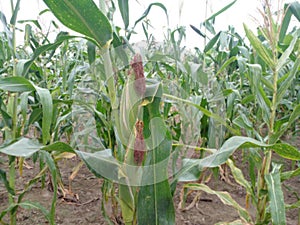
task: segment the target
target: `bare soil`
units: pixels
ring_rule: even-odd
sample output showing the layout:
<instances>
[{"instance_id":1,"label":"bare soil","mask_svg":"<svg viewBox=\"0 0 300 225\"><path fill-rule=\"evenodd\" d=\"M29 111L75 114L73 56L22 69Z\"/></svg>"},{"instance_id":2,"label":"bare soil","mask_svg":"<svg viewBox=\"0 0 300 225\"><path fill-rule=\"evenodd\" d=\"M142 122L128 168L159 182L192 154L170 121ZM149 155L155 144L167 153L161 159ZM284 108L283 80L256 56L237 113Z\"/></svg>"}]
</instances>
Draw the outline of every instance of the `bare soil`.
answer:
<instances>
[{"instance_id":1,"label":"bare soil","mask_svg":"<svg viewBox=\"0 0 300 225\"><path fill-rule=\"evenodd\" d=\"M72 183L72 196L60 197L57 202L56 217L56 221L57 225L70 225L74 224L95 225L108 224L102 215L101 210L101 187L102 181L94 176L84 165L75 178ZM238 213L232 208L223 204L217 197L203 193L201 195L194 204L190 205L198 193L194 192L188 196L185 206L187 210L180 210L178 206L181 199L180 195L183 185L178 184L174 197L174 202L176 209L176 224L181 225L211 225L220 222L229 222L239 219ZM229 192L235 200L243 206L245 206L245 190L236 184L230 176L232 184L213 177L208 183L211 189ZM38 202L49 209L51 204L53 193L48 187L41 189L41 184L37 183L26 195L24 200L29 200L34 202ZM25 225L50 224L38 210L31 210L19 209L17 213L17 224ZM283 188L285 200L288 205L297 201L296 192L300 197L300 176L284 182ZM24 168L22 177L18 175L17 180L17 189L21 190L24 184L38 173L38 165L34 165L30 159L26 159L26 163L34 168ZM72 170L80 161L76 158L62 161L59 165L65 185L68 188L68 178L72 172ZM287 210L287 225L298 225L298 218L300 211L299 209ZM7 193L4 188L2 183L0 183L0 212L8 206L8 202ZM247 174L247 162L243 162L241 154L238 151L233 157L239 167ZM4 155L0 155L0 164L1 168L7 171L7 157ZM284 163L285 170L289 170L293 165L289 163L282 161L278 158L278 162ZM300 149L300 141L295 138L288 139ZM252 216L255 215L255 210L250 207L249 211ZM7 215L4 221L8 221Z\"/></svg>"}]
</instances>

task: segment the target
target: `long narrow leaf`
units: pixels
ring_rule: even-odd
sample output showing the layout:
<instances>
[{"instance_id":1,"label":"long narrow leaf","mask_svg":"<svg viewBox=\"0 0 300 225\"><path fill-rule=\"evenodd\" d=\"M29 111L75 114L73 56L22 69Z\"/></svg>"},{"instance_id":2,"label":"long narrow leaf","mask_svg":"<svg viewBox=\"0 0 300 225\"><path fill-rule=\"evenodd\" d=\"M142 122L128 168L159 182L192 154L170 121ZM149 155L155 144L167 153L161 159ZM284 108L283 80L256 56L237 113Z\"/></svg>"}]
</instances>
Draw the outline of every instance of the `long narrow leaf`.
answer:
<instances>
[{"instance_id":1,"label":"long narrow leaf","mask_svg":"<svg viewBox=\"0 0 300 225\"><path fill-rule=\"evenodd\" d=\"M299 1L294 1L292 4L291 2L290 9L292 13L297 19L300 23L300 5Z\"/></svg>"},{"instance_id":2,"label":"long narrow leaf","mask_svg":"<svg viewBox=\"0 0 300 225\"><path fill-rule=\"evenodd\" d=\"M43 143L45 146L50 139L50 130L52 122L53 108L52 97L49 90L47 89L40 88L36 86L35 87L35 88L39 96L42 107L43 116L42 121L42 131L43 139Z\"/></svg>"},{"instance_id":3,"label":"long narrow leaf","mask_svg":"<svg viewBox=\"0 0 300 225\"><path fill-rule=\"evenodd\" d=\"M49 152L43 151L41 153L45 159L49 169L51 173L52 182L53 186L53 194L51 208L49 215L49 220L51 224L52 225L56 224L55 223L55 213L56 209L57 193L58 189L57 184L57 174L58 174L56 165Z\"/></svg>"},{"instance_id":4,"label":"long narrow leaf","mask_svg":"<svg viewBox=\"0 0 300 225\"><path fill-rule=\"evenodd\" d=\"M129 25L129 11L128 0L118 0L119 9L121 13L122 18L125 26L125 29L127 29Z\"/></svg>"},{"instance_id":5,"label":"long narrow leaf","mask_svg":"<svg viewBox=\"0 0 300 225\"><path fill-rule=\"evenodd\" d=\"M268 194L270 201L271 216L272 220L272 224L277 225L285 225L286 223L285 206L283 193L281 187L280 172L278 171L272 171L271 173L266 175L265 177L268 189Z\"/></svg>"},{"instance_id":6,"label":"long narrow leaf","mask_svg":"<svg viewBox=\"0 0 300 225\"><path fill-rule=\"evenodd\" d=\"M174 180L181 180L181 176L184 181L187 181L185 175L188 171L193 170L196 166L200 171L204 168L211 168L216 167L225 163L228 159L237 149L246 148L255 148L259 147L274 150L278 154L286 158L296 160L300 160L300 152L294 147L290 145L286 144L281 144L283 143L269 145L264 143L248 137L234 136L227 140L218 151L202 159L184 159L184 165L175 177ZM194 179L189 180L194 182Z\"/></svg>"},{"instance_id":7,"label":"long narrow leaf","mask_svg":"<svg viewBox=\"0 0 300 225\"><path fill-rule=\"evenodd\" d=\"M0 152L8 155L20 157L29 157L40 149L42 146L37 142L27 138L22 138L16 142L12 144L7 146L0 149Z\"/></svg>"},{"instance_id":8,"label":"long narrow leaf","mask_svg":"<svg viewBox=\"0 0 300 225\"><path fill-rule=\"evenodd\" d=\"M221 31L217 33L207 44L204 49L204 51L205 53L209 51L217 42L219 39L221 32Z\"/></svg>"},{"instance_id":9,"label":"long narrow leaf","mask_svg":"<svg viewBox=\"0 0 300 225\"><path fill-rule=\"evenodd\" d=\"M286 131L298 118L299 120L300 114L300 104L299 104L295 106L293 111L289 118L289 119L286 125L282 126L279 130L270 137L270 143L275 143Z\"/></svg>"},{"instance_id":10,"label":"long narrow leaf","mask_svg":"<svg viewBox=\"0 0 300 225\"><path fill-rule=\"evenodd\" d=\"M227 5L217 12L215 13L204 21L204 23L207 21L215 19L215 17L216 17L228 9L233 5L235 4L237 0L235 0L233 1Z\"/></svg>"},{"instance_id":11,"label":"long narrow leaf","mask_svg":"<svg viewBox=\"0 0 300 225\"><path fill-rule=\"evenodd\" d=\"M298 39L298 36L296 31L293 35L294 36L288 47L281 56L278 61L277 68L276 68L278 72L288 61L289 63L288 59L293 50L296 43Z\"/></svg>"},{"instance_id":12,"label":"long narrow leaf","mask_svg":"<svg viewBox=\"0 0 300 225\"><path fill-rule=\"evenodd\" d=\"M225 61L224 63L218 71L217 70L216 76L223 72L223 69L224 71L227 67L229 65L235 61L237 60L236 56L232 56L232 57Z\"/></svg>"},{"instance_id":13,"label":"long narrow leaf","mask_svg":"<svg viewBox=\"0 0 300 225\"><path fill-rule=\"evenodd\" d=\"M34 91L35 89L32 83L25 78L23 77L6 77L0 79L0 89L5 90L3 91L17 92L21 92Z\"/></svg>"},{"instance_id":14,"label":"long narrow leaf","mask_svg":"<svg viewBox=\"0 0 300 225\"><path fill-rule=\"evenodd\" d=\"M278 89L277 100L277 104L279 104L283 98L286 93L286 92L291 85L293 81L293 79L297 76L295 75L299 72L300 64L300 57L298 57L295 62L293 67L289 73L288 77L282 82Z\"/></svg>"},{"instance_id":15,"label":"long narrow leaf","mask_svg":"<svg viewBox=\"0 0 300 225\"><path fill-rule=\"evenodd\" d=\"M6 172L4 170L0 169L0 180L4 185L8 193L12 194L10 195L15 195L14 190L10 187L9 182L7 179L6 174Z\"/></svg>"},{"instance_id":16,"label":"long narrow leaf","mask_svg":"<svg viewBox=\"0 0 300 225\"><path fill-rule=\"evenodd\" d=\"M167 10L165 6L161 3L151 3L147 8L141 17L137 20L136 21L134 25L134 27L142 20L146 17L147 17L152 7L152 6L156 6L161 8L164 11L167 18L167 21L169 21Z\"/></svg>"},{"instance_id":17,"label":"long narrow leaf","mask_svg":"<svg viewBox=\"0 0 300 225\"><path fill-rule=\"evenodd\" d=\"M234 207L238 212L241 218L245 222L252 223L252 220L248 212L235 201L228 192L219 191L215 191L211 189L206 185L202 184L188 184L183 187L193 190L197 190L206 192L206 193L215 195L225 204Z\"/></svg>"},{"instance_id":18,"label":"long narrow leaf","mask_svg":"<svg viewBox=\"0 0 300 225\"><path fill-rule=\"evenodd\" d=\"M275 64L270 54L266 48L254 34L244 23L244 28L246 35L250 42L253 47L259 55L264 61L267 64L272 68L276 65Z\"/></svg>"},{"instance_id":19,"label":"long narrow leaf","mask_svg":"<svg viewBox=\"0 0 300 225\"><path fill-rule=\"evenodd\" d=\"M20 1L22 0L17 0L16 5L15 3L13 14L10 21L10 24L14 26L16 25L17 17L18 13L20 9Z\"/></svg>"},{"instance_id":20,"label":"long narrow leaf","mask_svg":"<svg viewBox=\"0 0 300 225\"><path fill-rule=\"evenodd\" d=\"M165 124L161 117L160 108L162 89L161 85L159 85L159 89L155 94L153 101L145 107L143 114L145 140L146 144L147 152L142 180L142 184L150 184L140 187L138 195L138 199L137 216L138 224L161 225L175 225L175 213L170 186L168 180L168 172L167 170L168 160L170 156L172 147L172 141L171 136L167 129ZM163 166L158 166L162 164Z\"/></svg>"},{"instance_id":21,"label":"long narrow leaf","mask_svg":"<svg viewBox=\"0 0 300 225\"><path fill-rule=\"evenodd\" d=\"M247 193L254 197L255 197L254 193L249 182L245 179L243 174L241 170L235 166L232 160L230 159L227 160L227 165L229 165L231 171L234 177L235 181L246 189Z\"/></svg>"},{"instance_id":22,"label":"long narrow leaf","mask_svg":"<svg viewBox=\"0 0 300 225\"><path fill-rule=\"evenodd\" d=\"M30 59L29 59L24 63L23 67L22 76L26 76L30 68L33 63L39 56L45 52L50 50L54 50L62 44L63 42L76 37L76 36L63 35L59 35L57 39L54 43L44 45L37 48L34 52Z\"/></svg>"},{"instance_id":23,"label":"long narrow leaf","mask_svg":"<svg viewBox=\"0 0 300 225\"><path fill-rule=\"evenodd\" d=\"M45 3L50 9L56 17L59 20L66 26L71 29L88 37L96 41L99 47L104 47L109 45L112 39L112 28L107 18L98 8L94 1L90 0L63 0L65 1L57 0L44 0Z\"/></svg>"}]
</instances>

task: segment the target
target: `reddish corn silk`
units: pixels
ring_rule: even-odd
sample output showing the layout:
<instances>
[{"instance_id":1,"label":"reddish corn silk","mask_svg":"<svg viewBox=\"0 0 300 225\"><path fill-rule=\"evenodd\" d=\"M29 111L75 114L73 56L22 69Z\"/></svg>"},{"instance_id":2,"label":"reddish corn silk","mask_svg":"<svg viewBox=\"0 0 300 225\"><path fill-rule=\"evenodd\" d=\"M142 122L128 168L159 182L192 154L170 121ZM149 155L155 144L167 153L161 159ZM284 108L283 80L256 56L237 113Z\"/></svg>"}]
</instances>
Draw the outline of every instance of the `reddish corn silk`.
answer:
<instances>
[{"instance_id":1,"label":"reddish corn silk","mask_svg":"<svg viewBox=\"0 0 300 225\"><path fill-rule=\"evenodd\" d=\"M143 131L144 125L143 121L139 120L138 120L135 125L136 131L136 135L134 145L134 162L139 166L141 165L144 159L144 158L146 147L144 139Z\"/></svg>"},{"instance_id":2,"label":"reddish corn silk","mask_svg":"<svg viewBox=\"0 0 300 225\"><path fill-rule=\"evenodd\" d=\"M134 86L136 93L140 95L140 96L144 96L144 95L146 91L146 86L144 72L143 64L141 55L140 54L136 54L134 57L132 62L131 63L131 67L134 73L135 77Z\"/></svg>"}]
</instances>

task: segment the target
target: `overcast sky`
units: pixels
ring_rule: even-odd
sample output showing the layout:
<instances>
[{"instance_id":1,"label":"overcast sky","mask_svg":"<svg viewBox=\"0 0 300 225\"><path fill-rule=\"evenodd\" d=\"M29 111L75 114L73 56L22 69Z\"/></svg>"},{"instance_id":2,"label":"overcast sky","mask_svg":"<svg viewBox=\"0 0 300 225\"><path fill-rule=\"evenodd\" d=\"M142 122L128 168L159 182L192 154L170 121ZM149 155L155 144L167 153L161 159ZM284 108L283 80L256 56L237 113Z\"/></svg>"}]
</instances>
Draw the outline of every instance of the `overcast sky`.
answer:
<instances>
[{"instance_id":1,"label":"overcast sky","mask_svg":"<svg viewBox=\"0 0 300 225\"><path fill-rule=\"evenodd\" d=\"M132 26L136 20L140 17L149 4L153 2L161 2L166 6L169 16L169 27L174 29L179 25L186 26L187 34L186 44L189 46L197 46L203 42L203 39L192 30L189 25L191 24L198 27L201 22L205 20L206 4L207 1L207 15L208 17L234 0L129 0L130 12L130 25ZM251 29L255 29L257 26L257 21L255 22L253 18L254 17L259 19L258 8L261 8L261 0L238 0L232 7L222 14L217 17L215 25L216 31L222 30L226 30L229 25L233 25L239 33L243 33L243 23L246 23ZM40 23L44 26L46 31L51 19L53 18L49 12L39 16L39 13L46 8L42 0L21 0L21 4L18 20L39 19ZM163 40L164 34L168 26L166 18L163 11L159 8L155 8L153 7L148 17L153 25L153 29L149 31L154 33L157 40L159 41ZM10 4L10 0L0 0L0 9L6 16L8 21L11 15ZM137 31L142 34L132 36L135 42L146 38L144 38L141 26L138 26ZM115 24L122 27L122 23L120 15L117 13L115 16ZM271 0L275 3L274 7L277 8L277 4L278 0ZM286 1L282 0L282 2L292 2L290 1ZM96 4L100 0L95 0Z\"/></svg>"}]
</instances>

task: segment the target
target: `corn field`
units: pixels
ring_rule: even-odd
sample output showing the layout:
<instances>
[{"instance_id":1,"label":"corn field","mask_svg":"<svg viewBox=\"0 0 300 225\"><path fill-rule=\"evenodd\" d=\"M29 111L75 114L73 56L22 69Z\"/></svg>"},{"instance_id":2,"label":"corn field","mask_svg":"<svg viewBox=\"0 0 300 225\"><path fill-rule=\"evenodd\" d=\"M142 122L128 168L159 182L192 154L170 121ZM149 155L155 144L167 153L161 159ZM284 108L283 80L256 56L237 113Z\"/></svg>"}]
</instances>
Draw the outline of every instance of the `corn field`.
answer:
<instances>
[{"instance_id":1,"label":"corn field","mask_svg":"<svg viewBox=\"0 0 300 225\"><path fill-rule=\"evenodd\" d=\"M76 205L82 196L77 194L75 181L81 177L85 177L83 186L87 186L95 180L100 186L97 190L97 207L93 214L106 224L145 225L161 225L184 224L180 218L193 209L199 209L186 224L279 225L300 225L300 66L300 3L297 1L281 5L274 11L270 0L263 0L256 32L243 23L244 33L240 35L233 26L220 30L215 30L215 19L238 1L233 1L202 21L197 21L189 27L180 26L173 30L169 28L162 43L158 43L150 32L151 22L148 18L154 8L159 8L162 18L170 19L167 8L160 2L152 3L131 22L131 2L127 0L94 1L90 0L42 0L48 8L39 14L52 14L56 19L45 34L38 20L17 20L21 0L4 0L11 5L11 18L7 18L6 12L0 12L0 17L3 28L0 36L0 224L27 224L25 220L32 219L31 224L71 224L80 222L60 222L61 215L57 207L64 201ZM191 29L205 45L188 49L183 43L187 34L185 29ZM206 213L203 207L219 200L220 207L215 214ZM49 203L30 198L30 193L48 193ZM144 42L136 43L131 40L138 27L142 27ZM43 215L44 222L37 221L33 213L27 218L21 215L34 210ZM236 214L233 218L223 217L217 212L228 209ZM116 24L114 18L117 13L121 14L122 24ZM55 40L50 38L50 32L53 28L56 32ZM235 189L240 189L241 197L237 202ZM204 220L204 215L215 218L210 222ZM21 33L23 37L22 43L17 42L17 37ZM99 222L85 222L84 224L103 224ZM71 169L65 165L72 161Z\"/></svg>"}]
</instances>

